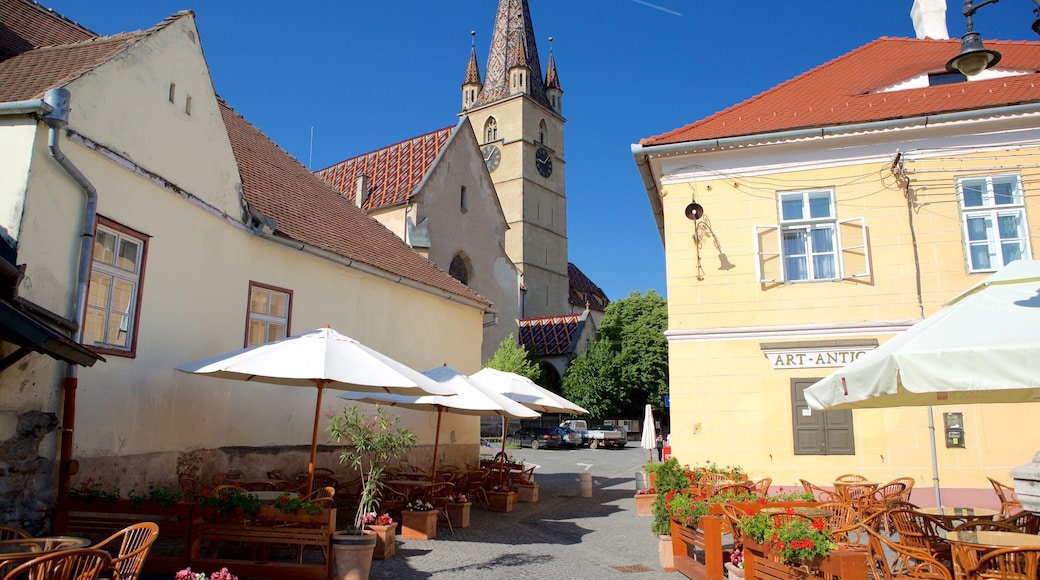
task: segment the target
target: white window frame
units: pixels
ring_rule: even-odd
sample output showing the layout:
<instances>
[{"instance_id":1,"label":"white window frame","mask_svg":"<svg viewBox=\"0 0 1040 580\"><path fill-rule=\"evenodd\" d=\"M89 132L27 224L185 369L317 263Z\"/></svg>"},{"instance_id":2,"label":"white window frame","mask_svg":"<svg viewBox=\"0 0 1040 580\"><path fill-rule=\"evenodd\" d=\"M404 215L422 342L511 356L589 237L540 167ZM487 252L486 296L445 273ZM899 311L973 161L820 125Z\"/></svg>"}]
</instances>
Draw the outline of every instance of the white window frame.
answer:
<instances>
[{"instance_id":1,"label":"white window frame","mask_svg":"<svg viewBox=\"0 0 1040 580\"><path fill-rule=\"evenodd\" d=\"M246 347L269 343L289 336L291 319L293 294L291 290L251 281L249 285L249 290L247 300L247 311L245 335L244 343ZM285 297L285 309L284 316L271 313L270 308L271 301L270 297L275 294ZM253 299L254 293L262 293L266 295L264 303L267 307L263 312L253 310ZM262 326L263 342L251 341L251 330L254 324ZM281 326L281 331L274 336L271 335L271 329L273 325Z\"/></svg>"},{"instance_id":2,"label":"white window frame","mask_svg":"<svg viewBox=\"0 0 1040 580\"><path fill-rule=\"evenodd\" d=\"M141 296L142 282L147 253L148 237L100 217L95 232L90 279L83 325L86 340L93 336L92 346L101 353L132 356L136 351L136 343ZM117 283L129 284L129 298L124 308L116 312L113 305ZM97 246L102 235L113 236L115 249L110 261L103 260ZM120 249L123 243L137 246L135 259L129 268L120 264ZM110 282L104 296L100 296L101 287L97 285L102 277ZM99 326L93 321L98 314L105 322ZM119 317L119 324L114 324L115 317Z\"/></svg>"},{"instance_id":3,"label":"white window frame","mask_svg":"<svg viewBox=\"0 0 1040 580\"><path fill-rule=\"evenodd\" d=\"M966 265L970 273L993 272L1017 259L1031 259L1031 248L1028 225L1026 219L1023 185L1020 174L996 174L992 175L959 178L957 182L958 199L961 211L961 223ZM1016 217L1019 224L1017 235L1013 237L1001 238L999 222L1002 217ZM987 220L985 239L972 240L968 223L979 219ZM1012 198L1005 203L1000 203L996 196L994 182L1001 183L1011 183L1013 187ZM968 206L964 187L969 184L982 185L980 204ZM1018 245L1021 253L1019 257L1006 262L1002 249L1005 243L1014 243ZM988 250L989 265L977 265L974 258L973 249L984 247Z\"/></svg>"},{"instance_id":4,"label":"white window frame","mask_svg":"<svg viewBox=\"0 0 1040 580\"><path fill-rule=\"evenodd\" d=\"M866 228L863 218L854 218L843 220L836 219L834 189L813 189L803 191L779 192L777 198L778 224L753 226L756 256L756 273L760 283L772 283L776 284L830 281L869 277L869 247L867 243ZM810 232L822 229L831 229L833 238L834 277L819 277L813 272L811 239ZM787 269L786 258L784 251L784 232L800 231L806 234L807 252L805 258L808 278L792 279ZM812 217L809 213L809 199L822 193L828 194L828 215ZM801 195L803 215L799 217L784 219L783 200L796 195Z\"/></svg>"}]
</instances>

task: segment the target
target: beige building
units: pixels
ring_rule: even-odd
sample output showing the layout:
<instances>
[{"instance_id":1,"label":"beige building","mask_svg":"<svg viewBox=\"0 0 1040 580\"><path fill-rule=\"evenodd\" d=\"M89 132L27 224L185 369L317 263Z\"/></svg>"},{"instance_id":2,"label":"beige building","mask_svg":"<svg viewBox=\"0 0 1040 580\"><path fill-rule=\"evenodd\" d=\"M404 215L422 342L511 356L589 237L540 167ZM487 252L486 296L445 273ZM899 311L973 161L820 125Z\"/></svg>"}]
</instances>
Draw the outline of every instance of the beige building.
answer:
<instances>
[{"instance_id":1,"label":"beige building","mask_svg":"<svg viewBox=\"0 0 1040 580\"><path fill-rule=\"evenodd\" d=\"M0 404L2 520L43 532L56 487L67 488L70 474L130 490L173 481L179 473L204 475L233 466L260 477L270 468L294 470L306 465L316 391L187 375L173 370L180 364L328 325L419 370L446 364L470 373L481 366L482 323L492 307L488 300L437 268L289 156L215 94L192 12L177 13L148 31L101 37L27 0L0 0L0 202L1 274L6 286L0 309ZM446 415L441 446L444 463L476 458L478 419ZM405 425L417 431L421 442L412 460L430 461L434 423L425 412L400 411ZM336 450L322 428L318 464L339 469ZM326 396L323 416L343 405L335 396Z\"/></svg>"},{"instance_id":2,"label":"beige building","mask_svg":"<svg viewBox=\"0 0 1040 580\"><path fill-rule=\"evenodd\" d=\"M1040 42L986 42L1004 56L997 66L970 79L943 66L960 48L951 40L881 38L722 112L632 146L633 154L661 234L668 270L671 439L675 456L685 463L742 464L752 477L771 476L774 484L789 487L804 479L826 486L838 475L855 471L881 483L902 475L915 478L914 502L933 504L930 421L936 425L937 465L945 505L997 504L986 476L1010 483L1009 469L1027 462L1040 447L1040 435L1030 428L1040 414L1038 405L947 405L941 407L819 412L809 410L801 394L807 386L940 309L945 302L1010 261L1037 256L1040 207L1033 199L1040 184L1040 77ZM964 431L960 440L944 436L946 413L958 413Z\"/></svg>"}]
</instances>

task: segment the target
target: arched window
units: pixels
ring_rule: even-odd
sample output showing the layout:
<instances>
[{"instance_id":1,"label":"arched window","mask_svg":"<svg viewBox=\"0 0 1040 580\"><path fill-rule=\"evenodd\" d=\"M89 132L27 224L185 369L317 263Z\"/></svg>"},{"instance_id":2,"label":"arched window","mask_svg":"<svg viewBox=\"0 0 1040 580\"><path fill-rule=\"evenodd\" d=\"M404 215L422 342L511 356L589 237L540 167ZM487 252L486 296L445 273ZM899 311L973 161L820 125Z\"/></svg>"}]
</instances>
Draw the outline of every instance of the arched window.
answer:
<instances>
[{"instance_id":1,"label":"arched window","mask_svg":"<svg viewBox=\"0 0 1040 580\"><path fill-rule=\"evenodd\" d=\"M457 254L451 261L448 272L450 276L458 280L462 283L468 285L470 274L465 257L461 254Z\"/></svg>"},{"instance_id":2,"label":"arched window","mask_svg":"<svg viewBox=\"0 0 1040 580\"><path fill-rule=\"evenodd\" d=\"M489 117L486 122L484 127L485 133L485 142L489 142L494 141L498 139L497 130L497 120L493 117Z\"/></svg>"},{"instance_id":3,"label":"arched window","mask_svg":"<svg viewBox=\"0 0 1040 580\"><path fill-rule=\"evenodd\" d=\"M547 128L546 124L544 120L542 120L539 125L539 142L543 144L547 144Z\"/></svg>"}]
</instances>

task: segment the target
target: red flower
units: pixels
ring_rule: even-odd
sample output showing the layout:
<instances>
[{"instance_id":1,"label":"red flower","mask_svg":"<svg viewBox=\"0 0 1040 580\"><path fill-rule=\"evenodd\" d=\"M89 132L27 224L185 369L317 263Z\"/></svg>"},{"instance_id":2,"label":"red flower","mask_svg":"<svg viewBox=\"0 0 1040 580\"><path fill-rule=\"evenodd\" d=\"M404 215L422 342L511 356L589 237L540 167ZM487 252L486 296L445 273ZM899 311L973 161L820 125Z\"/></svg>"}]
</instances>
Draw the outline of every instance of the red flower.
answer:
<instances>
[{"instance_id":1,"label":"red flower","mask_svg":"<svg viewBox=\"0 0 1040 580\"><path fill-rule=\"evenodd\" d=\"M815 529L819 531L823 531L825 529L825 525L823 521L817 520L813 520L812 524Z\"/></svg>"},{"instance_id":2,"label":"red flower","mask_svg":"<svg viewBox=\"0 0 1040 580\"><path fill-rule=\"evenodd\" d=\"M793 508L791 507L785 507L784 509L784 513L787 514L794 514L795 512Z\"/></svg>"},{"instance_id":3,"label":"red flower","mask_svg":"<svg viewBox=\"0 0 1040 580\"><path fill-rule=\"evenodd\" d=\"M764 504L768 503L768 499L765 497L761 497L756 500L758 504Z\"/></svg>"}]
</instances>

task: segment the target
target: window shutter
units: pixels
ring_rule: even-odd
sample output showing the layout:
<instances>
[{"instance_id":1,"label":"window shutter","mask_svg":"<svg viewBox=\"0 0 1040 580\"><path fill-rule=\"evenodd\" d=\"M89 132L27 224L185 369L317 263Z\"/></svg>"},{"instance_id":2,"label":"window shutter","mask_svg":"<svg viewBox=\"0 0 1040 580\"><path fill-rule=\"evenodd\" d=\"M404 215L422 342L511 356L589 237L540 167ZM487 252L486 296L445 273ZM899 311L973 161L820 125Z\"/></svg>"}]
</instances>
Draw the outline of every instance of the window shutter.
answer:
<instances>
[{"instance_id":1,"label":"window shutter","mask_svg":"<svg viewBox=\"0 0 1040 580\"><path fill-rule=\"evenodd\" d=\"M842 279L865 278L870 277L870 262L869 247L867 241L867 233L863 217L839 221L838 234L838 242L841 252Z\"/></svg>"},{"instance_id":2,"label":"window shutter","mask_svg":"<svg viewBox=\"0 0 1040 580\"><path fill-rule=\"evenodd\" d=\"M756 272L760 283L784 283L783 261L781 251L780 227L775 225L768 226L755 226Z\"/></svg>"},{"instance_id":3,"label":"window shutter","mask_svg":"<svg viewBox=\"0 0 1040 580\"><path fill-rule=\"evenodd\" d=\"M853 423L852 410L819 411L810 409L804 397L804 390L819 380L800 378L791 380L794 448L795 455L855 455Z\"/></svg>"}]
</instances>

